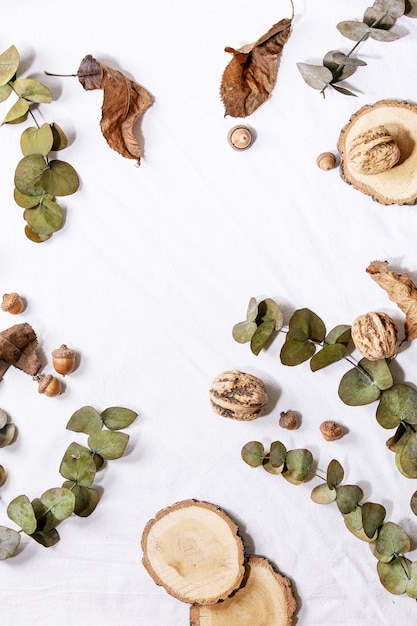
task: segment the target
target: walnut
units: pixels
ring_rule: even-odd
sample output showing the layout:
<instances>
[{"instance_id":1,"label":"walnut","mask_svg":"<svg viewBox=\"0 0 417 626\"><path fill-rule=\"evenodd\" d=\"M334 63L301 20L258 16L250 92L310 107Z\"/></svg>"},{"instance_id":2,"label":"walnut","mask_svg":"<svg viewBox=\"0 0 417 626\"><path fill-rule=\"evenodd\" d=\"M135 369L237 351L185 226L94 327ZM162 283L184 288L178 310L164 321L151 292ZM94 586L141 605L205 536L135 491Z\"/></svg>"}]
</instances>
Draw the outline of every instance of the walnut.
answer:
<instances>
[{"instance_id":1,"label":"walnut","mask_svg":"<svg viewBox=\"0 0 417 626\"><path fill-rule=\"evenodd\" d=\"M343 426L332 420L327 420L322 422L320 426L320 430L322 435L326 441L332 441L341 438L344 433Z\"/></svg>"},{"instance_id":2,"label":"walnut","mask_svg":"<svg viewBox=\"0 0 417 626\"><path fill-rule=\"evenodd\" d=\"M268 399L266 389L263 382L259 378L243 372L237 370L233 371L225 371L218 375L213 381L209 391L211 406L216 413L222 416L232 418L238 420L252 420L260 416L265 409Z\"/></svg>"},{"instance_id":3,"label":"walnut","mask_svg":"<svg viewBox=\"0 0 417 626\"><path fill-rule=\"evenodd\" d=\"M348 165L357 172L361 174L377 174L388 170L395 166L400 158L401 154L400 150L394 139L385 127L381 125L363 132L353 139L350 149L346 158Z\"/></svg>"},{"instance_id":4,"label":"walnut","mask_svg":"<svg viewBox=\"0 0 417 626\"><path fill-rule=\"evenodd\" d=\"M373 361L392 357L396 354L399 344L399 331L395 322L384 312L372 312L356 317L351 328L351 336L357 350L368 360Z\"/></svg>"}]
</instances>

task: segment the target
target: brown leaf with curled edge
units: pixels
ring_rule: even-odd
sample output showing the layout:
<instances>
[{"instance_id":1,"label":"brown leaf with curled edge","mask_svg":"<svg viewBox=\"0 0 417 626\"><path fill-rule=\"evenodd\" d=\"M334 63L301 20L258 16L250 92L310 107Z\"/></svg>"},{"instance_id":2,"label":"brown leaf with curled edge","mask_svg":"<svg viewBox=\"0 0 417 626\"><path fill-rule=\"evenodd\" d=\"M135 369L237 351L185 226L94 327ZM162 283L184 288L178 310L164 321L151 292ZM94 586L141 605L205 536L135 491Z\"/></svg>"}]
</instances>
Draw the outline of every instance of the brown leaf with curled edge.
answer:
<instances>
[{"instance_id":1,"label":"brown leaf with curled edge","mask_svg":"<svg viewBox=\"0 0 417 626\"><path fill-rule=\"evenodd\" d=\"M84 89L88 90L103 89L104 92L100 128L109 146L126 158L135 159L140 163L142 152L141 146L133 134L133 128L139 117L153 104L153 98L147 90L135 82L129 79L121 72L111 68L99 62L90 55L86 55L82 61L77 72L77 76Z\"/></svg>"},{"instance_id":2,"label":"brown leaf with curled edge","mask_svg":"<svg viewBox=\"0 0 417 626\"><path fill-rule=\"evenodd\" d=\"M374 261L365 269L376 283L386 291L391 301L395 302L401 310L406 315L405 326L405 331L406 339L410 341L417 338L417 287L407 274L398 274L388 270L388 261Z\"/></svg>"},{"instance_id":3,"label":"brown leaf with curled edge","mask_svg":"<svg viewBox=\"0 0 417 626\"><path fill-rule=\"evenodd\" d=\"M21 323L13 326L1 332L0 333L0 381L8 369L12 365L30 375L35 376L41 368L41 363L36 353L36 349L38 345L37 337L32 327L27 323Z\"/></svg>"},{"instance_id":4,"label":"brown leaf with curled edge","mask_svg":"<svg viewBox=\"0 0 417 626\"><path fill-rule=\"evenodd\" d=\"M222 77L220 92L225 108L225 116L240 117L244 118L251 114L262 104L267 100L275 84L278 70L279 56L290 34L293 15L290 19L286 18L278 22L264 35L254 43L246 45L237 50L226 46L225 51L231 53L233 57L227 66Z\"/></svg>"}]
</instances>

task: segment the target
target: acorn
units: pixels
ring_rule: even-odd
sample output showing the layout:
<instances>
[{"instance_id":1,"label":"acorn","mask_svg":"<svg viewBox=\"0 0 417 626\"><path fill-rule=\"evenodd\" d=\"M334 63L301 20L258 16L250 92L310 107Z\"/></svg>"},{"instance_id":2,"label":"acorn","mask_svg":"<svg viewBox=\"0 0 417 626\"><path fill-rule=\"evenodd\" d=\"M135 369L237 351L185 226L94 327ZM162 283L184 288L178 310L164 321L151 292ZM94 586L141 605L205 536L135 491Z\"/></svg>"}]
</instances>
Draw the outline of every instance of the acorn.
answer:
<instances>
[{"instance_id":1,"label":"acorn","mask_svg":"<svg viewBox=\"0 0 417 626\"><path fill-rule=\"evenodd\" d=\"M231 146L236 150L241 151L248 149L252 144L254 140L253 134L251 130L245 126L239 125L234 127L229 131L228 136L228 141Z\"/></svg>"},{"instance_id":2,"label":"acorn","mask_svg":"<svg viewBox=\"0 0 417 626\"><path fill-rule=\"evenodd\" d=\"M44 394L49 397L53 397L59 395L62 390L62 385L60 381L51 374L47 374L38 377L38 391L40 394Z\"/></svg>"},{"instance_id":3,"label":"acorn","mask_svg":"<svg viewBox=\"0 0 417 626\"><path fill-rule=\"evenodd\" d=\"M328 171L336 167L336 155L331 152L324 152L319 154L316 160L316 164L317 164L319 168L325 171Z\"/></svg>"},{"instance_id":4,"label":"acorn","mask_svg":"<svg viewBox=\"0 0 417 626\"><path fill-rule=\"evenodd\" d=\"M296 412L289 409L288 411L280 413L279 424L282 428L289 430L293 430L298 428L298 418Z\"/></svg>"},{"instance_id":5,"label":"acorn","mask_svg":"<svg viewBox=\"0 0 417 626\"><path fill-rule=\"evenodd\" d=\"M332 420L325 420L320 425L320 430L323 437L326 441L333 441L339 439L343 436L344 432L343 426L336 422Z\"/></svg>"},{"instance_id":6,"label":"acorn","mask_svg":"<svg viewBox=\"0 0 417 626\"><path fill-rule=\"evenodd\" d=\"M2 299L1 308L4 311L13 314L18 314L23 311L24 307L24 302L17 293L11 293L9 294L4 294Z\"/></svg>"},{"instance_id":7,"label":"acorn","mask_svg":"<svg viewBox=\"0 0 417 626\"><path fill-rule=\"evenodd\" d=\"M68 348L64 343L60 347L52 351L52 364L56 372L64 376L70 373L75 369L76 365L76 353L74 349Z\"/></svg>"}]
</instances>

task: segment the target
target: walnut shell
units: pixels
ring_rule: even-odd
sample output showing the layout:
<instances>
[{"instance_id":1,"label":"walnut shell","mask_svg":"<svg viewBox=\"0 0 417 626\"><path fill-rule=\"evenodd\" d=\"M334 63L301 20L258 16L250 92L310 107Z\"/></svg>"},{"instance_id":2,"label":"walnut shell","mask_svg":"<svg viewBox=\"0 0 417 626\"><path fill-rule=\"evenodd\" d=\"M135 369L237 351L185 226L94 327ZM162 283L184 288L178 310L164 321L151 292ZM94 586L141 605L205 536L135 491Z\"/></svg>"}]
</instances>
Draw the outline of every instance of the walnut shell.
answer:
<instances>
[{"instance_id":1,"label":"walnut shell","mask_svg":"<svg viewBox=\"0 0 417 626\"><path fill-rule=\"evenodd\" d=\"M370 129L360 134L353 140L348 154L346 159L350 167L361 174L377 174L391 169L399 160L401 156L400 150L394 139L383 125Z\"/></svg>"},{"instance_id":2,"label":"walnut shell","mask_svg":"<svg viewBox=\"0 0 417 626\"><path fill-rule=\"evenodd\" d=\"M234 371L225 371L218 375L213 381L209 391L211 406L216 413L222 416L238 420L252 420L260 416L266 407L268 399L266 389L263 382L258 378L249 374L234 369Z\"/></svg>"},{"instance_id":3,"label":"walnut shell","mask_svg":"<svg viewBox=\"0 0 417 626\"><path fill-rule=\"evenodd\" d=\"M385 358L391 358L396 354L399 344L399 331L395 322L385 312L372 312L356 317L351 328L351 336L357 350L366 358L371 361L375 361Z\"/></svg>"}]
</instances>

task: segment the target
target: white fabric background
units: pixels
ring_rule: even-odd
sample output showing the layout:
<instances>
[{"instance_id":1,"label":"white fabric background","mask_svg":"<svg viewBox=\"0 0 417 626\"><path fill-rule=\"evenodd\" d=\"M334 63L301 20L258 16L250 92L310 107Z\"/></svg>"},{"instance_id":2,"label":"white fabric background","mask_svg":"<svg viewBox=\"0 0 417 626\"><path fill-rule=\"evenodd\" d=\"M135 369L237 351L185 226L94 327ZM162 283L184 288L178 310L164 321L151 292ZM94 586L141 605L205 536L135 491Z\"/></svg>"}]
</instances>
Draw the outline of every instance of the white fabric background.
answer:
<instances>
[{"instance_id":1,"label":"white fabric background","mask_svg":"<svg viewBox=\"0 0 417 626\"><path fill-rule=\"evenodd\" d=\"M88 403L100 410L113 405L128 406L141 414L128 431L132 439L126 457L109 463L97 480L104 493L95 513L87 519L71 518L60 526L61 541L49 550L24 537L19 555L0 564L0 606L2 626L43 625L182 626L189 623L189 608L156 586L142 566L140 542L143 526L162 508L186 498L205 500L224 508L239 526L248 552L263 555L293 581L298 604L295 623L300 626L392 626L415 623L416 605L409 597L388 594L377 579L376 562L367 545L347 531L336 506L318 506L310 500L311 483L294 487L281 478L247 467L240 459L240 447L249 440L283 441L288 448L309 447L322 470L336 457L346 469L346 482L361 484L366 499L386 506L387 518L402 525L413 539L411 558L416 559L417 522L408 505L416 484L400 475L384 442L393 433L381 430L375 419L376 405L350 409L337 398L337 385L347 366L345 362L312 375L307 364L287 369L279 363L280 337L257 357L230 337L233 324L243 319L250 296L275 298L287 315L304 306L320 314L329 329L367 311L384 310L401 322L401 313L364 271L371 260L388 260L392 269L408 272L417 281L417 208L380 205L342 182L337 169L322 173L314 162L320 151L335 150L340 130L359 107L388 97L416 102L416 20L402 18L395 27L405 36L391 44L368 41L359 51L368 64L350 79L359 96L351 99L329 91L325 100L302 81L295 62L319 62L328 49L352 47L335 29L339 20L360 19L369 3L361 0L297 0L292 33L282 55L277 83L270 100L245 121L256 131L257 141L247 153L232 151L226 140L228 130L240 120L225 118L219 95L220 77L230 57L223 48L252 42L290 12L289 2L236 0L44 1L21 0L2 8L1 51L14 44L21 53L25 76L37 77L51 88L56 99L37 113L39 121L58 122L71 138L71 144L60 157L74 165L82 180L79 192L61 201L66 209L66 225L45 244L36 245L24 237L22 211L13 201L13 174L21 155L18 141L24 125L0 127L0 292L18 291L27 301L27 309L17 318L1 312L2 329L24 320L34 327L50 372L50 351L65 342L81 354L80 367L65 380L65 393L53 400L39 395L31 378L11 367L0 386L0 403L20 430L16 443L0 452L10 477L0 491L0 523L9 525L5 509L12 498L23 493L33 498L62 481L57 468L70 441L85 442L85 438L64 428L73 411ZM140 168L108 148L99 128L102 91L85 92L76 78L46 78L42 71L72 73L88 53L144 85L156 99L141 123L145 154ZM272 397L267 416L242 424L213 414L207 395L212 379L225 369L241 369L263 378ZM417 382L415 344L398 356L396 379ZM318 428L323 419L339 420L349 432L338 442L324 443ZM291 434L278 426L279 412L291 408L302 413L302 426ZM0 117L8 110L8 102L1 104Z\"/></svg>"}]
</instances>

